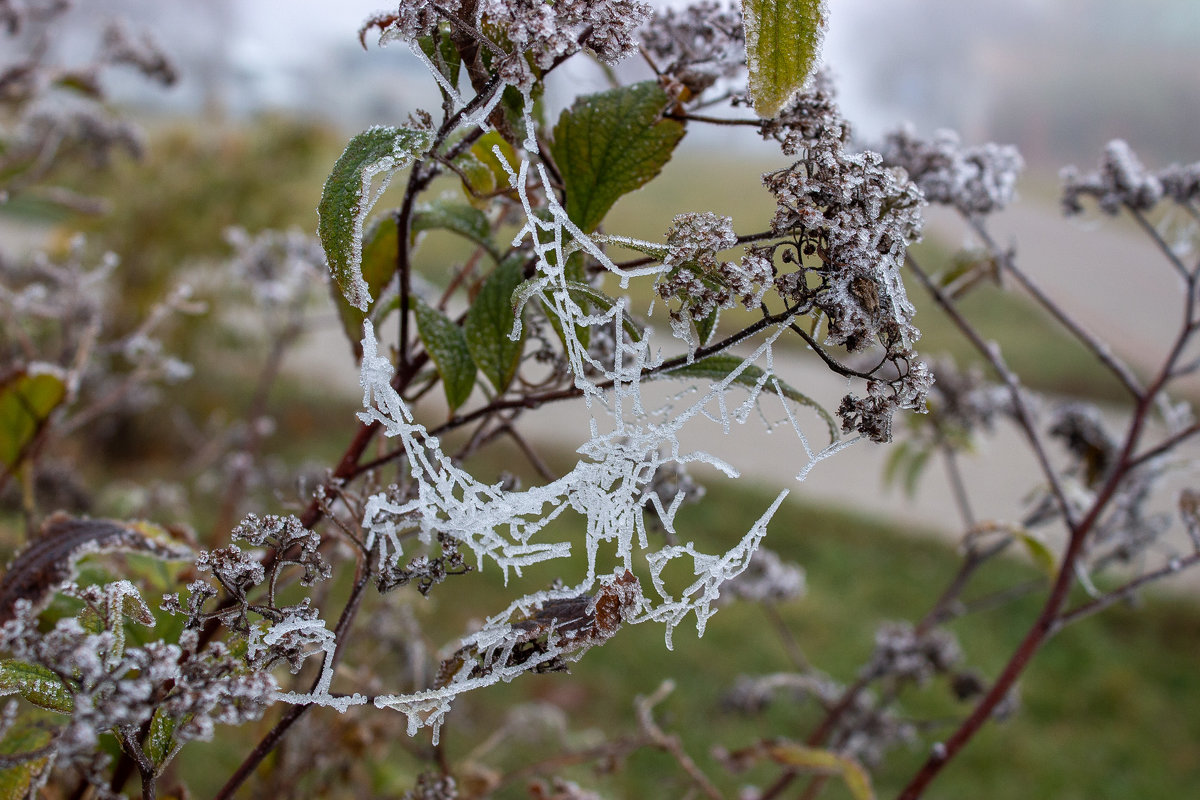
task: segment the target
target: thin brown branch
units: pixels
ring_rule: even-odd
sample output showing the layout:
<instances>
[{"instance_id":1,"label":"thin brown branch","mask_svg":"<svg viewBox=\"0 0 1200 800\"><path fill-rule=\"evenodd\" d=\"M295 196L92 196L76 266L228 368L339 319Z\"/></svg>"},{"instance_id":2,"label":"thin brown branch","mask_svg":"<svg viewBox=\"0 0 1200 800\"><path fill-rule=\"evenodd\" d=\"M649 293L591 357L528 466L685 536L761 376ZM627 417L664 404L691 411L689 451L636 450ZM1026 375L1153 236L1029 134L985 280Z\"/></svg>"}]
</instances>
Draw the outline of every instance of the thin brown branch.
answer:
<instances>
[{"instance_id":1,"label":"thin brown branch","mask_svg":"<svg viewBox=\"0 0 1200 800\"><path fill-rule=\"evenodd\" d=\"M1050 631L1051 636L1066 626L1104 610L1116 603L1130 597L1143 587L1178 574L1200 562L1200 552L1194 552L1186 556L1172 559L1161 568L1145 573L1106 593L1085 603L1063 612L1056 619Z\"/></svg>"},{"instance_id":2,"label":"thin brown branch","mask_svg":"<svg viewBox=\"0 0 1200 800\"><path fill-rule=\"evenodd\" d=\"M1082 344L1103 365L1116 377L1136 401L1144 390L1139 381L1129 368L1115 355L1107 345L1085 329L1056 302L1042 291L1040 287L1022 270L1017 267L1013 251L1001 249L978 216L963 214L964 218L988 250L993 259L1007 272L1014 277L1029 294Z\"/></svg>"},{"instance_id":3,"label":"thin brown branch","mask_svg":"<svg viewBox=\"0 0 1200 800\"><path fill-rule=\"evenodd\" d=\"M1152 240L1174 268L1184 279L1190 283L1192 278L1191 272L1157 230L1145 217L1144 213L1140 210L1127 205L1126 209L1148 237Z\"/></svg>"},{"instance_id":4,"label":"thin brown branch","mask_svg":"<svg viewBox=\"0 0 1200 800\"><path fill-rule=\"evenodd\" d=\"M1049 485L1061 512L1069 527L1075 528L1075 515L1071 505L1068 501L1058 475L1050 463L1046 450L1024 398L1024 393L1017 377L1004 362L998 346L984 341L972 324L963 317L954 304L934 282L909 253L907 257L907 263L920 282L968 340L987 361L1009 390L1018 424L1028 440L1041 470Z\"/></svg>"}]
</instances>

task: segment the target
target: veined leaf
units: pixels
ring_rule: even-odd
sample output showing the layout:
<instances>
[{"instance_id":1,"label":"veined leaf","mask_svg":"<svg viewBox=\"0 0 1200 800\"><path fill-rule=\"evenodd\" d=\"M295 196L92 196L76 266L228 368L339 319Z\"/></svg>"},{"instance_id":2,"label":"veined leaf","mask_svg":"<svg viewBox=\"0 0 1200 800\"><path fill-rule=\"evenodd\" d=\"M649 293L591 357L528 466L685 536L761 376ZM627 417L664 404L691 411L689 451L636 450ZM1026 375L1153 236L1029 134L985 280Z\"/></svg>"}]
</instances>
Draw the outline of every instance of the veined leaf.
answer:
<instances>
[{"instance_id":1,"label":"veined leaf","mask_svg":"<svg viewBox=\"0 0 1200 800\"><path fill-rule=\"evenodd\" d=\"M444 200L438 200L432 203L423 205L415 209L412 220L412 231L414 235L422 231L442 229L456 233L482 246L495 261L499 262L499 255L491 238L491 230L487 219L482 211L470 205L455 203Z\"/></svg>"},{"instance_id":2,"label":"veined leaf","mask_svg":"<svg viewBox=\"0 0 1200 800\"><path fill-rule=\"evenodd\" d=\"M745 30L750 95L756 112L765 119L775 116L804 84L812 70L819 50L825 15L823 0L743 0L742 5Z\"/></svg>"},{"instance_id":3,"label":"veined leaf","mask_svg":"<svg viewBox=\"0 0 1200 800\"><path fill-rule=\"evenodd\" d=\"M476 366L471 354L464 331L444 314L418 298L415 307L415 316L419 336L437 368L442 380L447 401L452 413L469 398L475 382Z\"/></svg>"},{"instance_id":4,"label":"veined leaf","mask_svg":"<svg viewBox=\"0 0 1200 800\"><path fill-rule=\"evenodd\" d=\"M7 468L14 468L24 456L27 447L51 413L66 398L66 385L60 376L51 372L31 374L24 368L5 379L0 388L0 465Z\"/></svg>"},{"instance_id":5,"label":"veined leaf","mask_svg":"<svg viewBox=\"0 0 1200 800\"><path fill-rule=\"evenodd\" d=\"M434 36L423 36L418 39L418 44L422 51L437 68L439 72L447 81L451 87L457 87L461 68L461 57L450 35L450 27L449 23L444 23L439 27L438 45L436 54Z\"/></svg>"},{"instance_id":6,"label":"veined leaf","mask_svg":"<svg viewBox=\"0 0 1200 800\"><path fill-rule=\"evenodd\" d=\"M18 694L31 703L45 710L63 713L71 713L74 707L73 693L53 671L41 665L29 663L14 659L5 659L0 662L0 696Z\"/></svg>"},{"instance_id":7,"label":"veined leaf","mask_svg":"<svg viewBox=\"0 0 1200 800\"><path fill-rule=\"evenodd\" d=\"M675 378L701 378L717 381L723 380L742 365L743 361L738 356L724 355L713 355L662 373L662 377ZM832 415L813 399L780 380L779 387L785 397L797 403L814 409L826 424L831 440L836 441L840 438L838 426ZM765 373L762 369L754 365L747 365L732 382L751 388L756 387ZM768 382L764 386L769 390L773 389L772 383Z\"/></svg>"},{"instance_id":8,"label":"veined leaf","mask_svg":"<svg viewBox=\"0 0 1200 800\"><path fill-rule=\"evenodd\" d=\"M485 281L468 312L463 326L468 349L473 360L498 393L503 392L511 382L516 373L524 345L524 329L517 341L508 338L516 318L512 298L514 292L522 282L521 259L509 259L499 265Z\"/></svg>"},{"instance_id":9,"label":"veined leaf","mask_svg":"<svg viewBox=\"0 0 1200 800\"><path fill-rule=\"evenodd\" d=\"M432 134L422 130L377 126L355 136L336 163L325 184L318 210L318 230L332 275L346 299L359 310L366 311L373 297L362 273L362 239L365 219L393 173L408 166L432 145ZM381 186L373 187L375 176L382 176Z\"/></svg>"},{"instance_id":10,"label":"veined leaf","mask_svg":"<svg viewBox=\"0 0 1200 800\"><path fill-rule=\"evenodd\" d=\"M584 232L593 231L621 196L642 186L657 175L670 158L685 130L681 123L660 118L669 103L668 94L654 81L648 81L580 98L561 115L554 129L554 140L551 151L564 179L568 216Z\"/></svg>"}]
</instances>

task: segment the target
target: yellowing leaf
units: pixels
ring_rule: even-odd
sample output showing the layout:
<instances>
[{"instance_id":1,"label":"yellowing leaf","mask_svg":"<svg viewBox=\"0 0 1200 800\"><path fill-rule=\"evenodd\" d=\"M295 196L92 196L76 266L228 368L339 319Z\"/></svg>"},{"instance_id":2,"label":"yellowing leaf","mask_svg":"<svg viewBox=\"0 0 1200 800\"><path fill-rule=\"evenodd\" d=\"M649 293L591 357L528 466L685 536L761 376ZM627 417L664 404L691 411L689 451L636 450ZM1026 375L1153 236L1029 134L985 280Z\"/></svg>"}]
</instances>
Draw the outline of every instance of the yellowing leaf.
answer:
<instances>
[{"instance_id":1,"label":"yellowing leaf","mask_svg":"<svg viewBox=\"0 0 1200 800\"><path fill-rule=\"evenodd\" d=\"M812 70L819 50L825 17L823 0L743 0L742 6L745 29L750 94L756 112L763 118L774 117L804 84Z\"/></svg>"},{"instance_id":2,"label":"yellowing leaf","mask_svg":"<svg viewBox=\"0 0 1200 800\"><path fill-rule=\"evenodd\" d=\"M669 103L669 97L655 81L648 81L580 98L561 115L554 129L554 140L551 151L564 180L566 196L566 210L571 220L585 232L590 232L602 221L614 203L623 195L639 188L655 177L670 158L685 129L680 122L660 118Z\"/></svg>"},{"instance_id":3,"label":"yellowing leaf","mask_svg":"<svg viewBox=\"0 0 1200 800\"><path fill-rule=\"evenodd\" d=\"M839 775L855 800L874 800L875 796L871 784L869 775L858 762L851 758L837 754L831 751L813 748L789 742L776 742L766 745L766 754L773 760L780 764L815 773Z\"/></svg>"},{"instance_id":4,"label":"yellowing leaf","mask_svg":"<svg viewBox=\"0 0 1200 800\"><path fill-rule=\"evenodd\" d=\"M21 369L0 385L0 466L13 469L24 457L26 449L50 414L66 397L66 386L58 375L50 373L31 374Z\"/></svg>"}]
</instances>

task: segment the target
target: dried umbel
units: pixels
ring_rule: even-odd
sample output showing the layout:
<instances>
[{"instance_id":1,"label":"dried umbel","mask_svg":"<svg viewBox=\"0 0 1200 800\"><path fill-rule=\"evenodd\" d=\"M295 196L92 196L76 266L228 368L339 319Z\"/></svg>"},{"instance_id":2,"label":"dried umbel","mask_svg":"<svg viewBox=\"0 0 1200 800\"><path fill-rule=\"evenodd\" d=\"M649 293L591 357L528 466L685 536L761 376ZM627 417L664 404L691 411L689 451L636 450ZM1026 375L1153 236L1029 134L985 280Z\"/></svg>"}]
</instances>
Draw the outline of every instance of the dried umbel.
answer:
<instances>
[{"instance_id":1,"label":"dried umbel","mask_svg":"<svg viewBox=\"0 0 1200 800\"><path fill-rule=\"evenodd\" d=\"M884 164L894 167L902 167L930 203L952 206L968 214L988 214L1006 207L1014 199L1017 177L1025 164L1014 146L1000 146L993 143L970 147L963 146L955 132L939 129L931 140L921 140L911 126L905 126L886 135L880 149Z\"/></svg>"}]
</instances>

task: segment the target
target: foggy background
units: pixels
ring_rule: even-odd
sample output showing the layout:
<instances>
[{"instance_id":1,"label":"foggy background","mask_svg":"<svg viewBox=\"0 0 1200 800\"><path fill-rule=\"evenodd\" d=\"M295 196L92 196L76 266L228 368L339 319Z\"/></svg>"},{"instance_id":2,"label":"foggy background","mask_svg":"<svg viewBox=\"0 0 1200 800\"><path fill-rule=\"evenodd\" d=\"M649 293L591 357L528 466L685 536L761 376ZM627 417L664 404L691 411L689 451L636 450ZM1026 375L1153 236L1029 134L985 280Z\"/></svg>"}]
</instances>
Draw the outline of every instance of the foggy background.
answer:
<instances>
[{"instance_id":1,"label":"foggy background","mask_svg":"<svg viewBox=\"0 0 1200 800\"><path fill-rule=\"evenodd\" d=\"M1200 1L1183 0L831 0L824 58L837 80L844 112L866 139L908 119L925 135L942 126L958 129L967 143L988 140L1017 144L1032 168L1094 163L1101 146L1114 136L1133 140L1150 165L1192 158L1200 141L1200 105L1194 101L1200 80ZM72 18L81 38L109 16L125 16L149 29L181 67L182 81L171 91L152 88L133 76L111 82L114 94L121 102L168 114L208 111L237 118L275 109L327 119L350 131L377 123L397 123L417 106L437 106L432 83L403 46L361 49L355 34L364 19L389 5L382 0L208 0L199 4L154 0L92 0L76 9ZM558 106L576 91L600 86L597 73L575 61L559 83ZM72 32L62 34L62 45L70 52ZM704 132L718 144L727 133ZM625 68L645 68L633 58Z\"/></svg>"}]
</instances>

